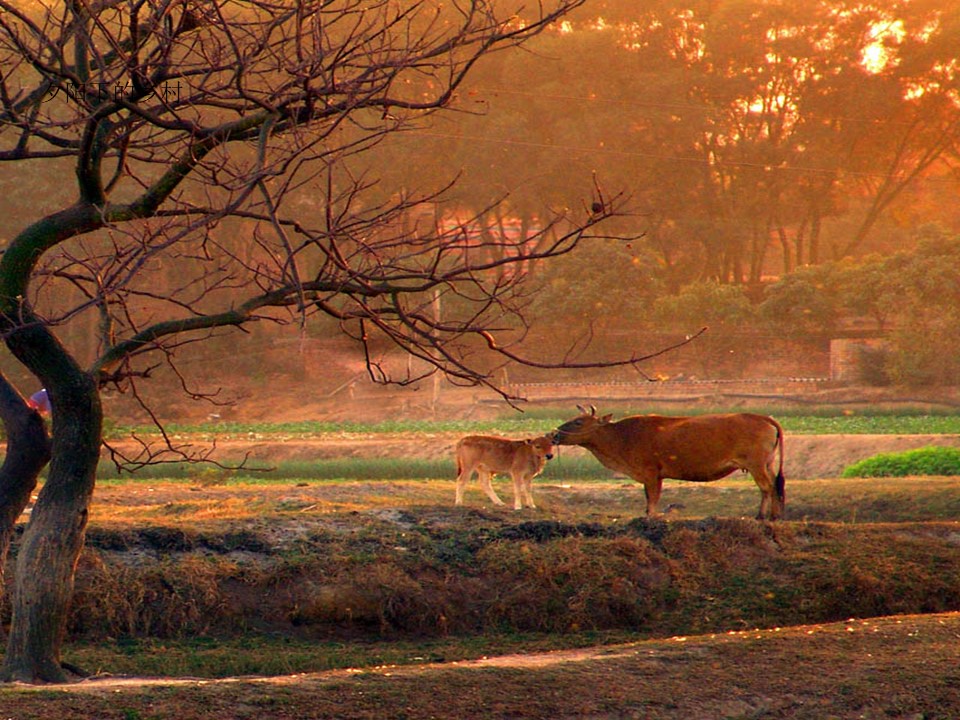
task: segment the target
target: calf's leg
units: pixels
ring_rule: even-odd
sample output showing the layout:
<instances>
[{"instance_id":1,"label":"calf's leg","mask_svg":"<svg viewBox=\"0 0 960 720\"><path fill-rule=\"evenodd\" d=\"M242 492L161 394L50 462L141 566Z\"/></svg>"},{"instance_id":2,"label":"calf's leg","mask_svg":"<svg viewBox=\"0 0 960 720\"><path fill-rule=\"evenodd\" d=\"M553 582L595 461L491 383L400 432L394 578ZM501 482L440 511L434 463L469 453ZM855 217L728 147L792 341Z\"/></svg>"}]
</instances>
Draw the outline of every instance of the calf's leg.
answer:
<instances>
[{"instance_id":1,"label":"calf's leg","mask_svg":"<svg viewBox=\"0 0 960 720\"><path fill-rule=\"evenodd\" d=\"M462 467L457 477L456 484L455 505L460 507L463 503L463 497L466 485L474 471L470 468Z\"/></svg>"},{"instance_id":2,"label":"calf's leg","mask_svg":"<svg viewBox=\"0 0 960 720\"><path fill-rule=\"evenodd\" d=\"M478 470L479 481L482 488L491 501L496 505L503 505L505 504L499 497L493 489L491 481L494 473L482 468Z\"/></svg>"},{"instance_id":3,"label":"calf's leg","mask_svg":"<svg viewBox=\"0 0 960 720\"><path fill-rule=\"evenodd\" d=\"M524 478L522 485L526 502L528 507L534 509L536 508L532 495L532 483L534 476L532 475Z\"/></svg>"},{"instance_id":4,"label":"calf's leg","mask_svg":"<svg viewBox=\"0 0 960 720\"><path fill-rule=\"evenodd\" d=\"M523 507L523 476L519 473L511 473L511 477L513 485L514 497L514 510L521 510Z\"/></svg>"}]
</instances>

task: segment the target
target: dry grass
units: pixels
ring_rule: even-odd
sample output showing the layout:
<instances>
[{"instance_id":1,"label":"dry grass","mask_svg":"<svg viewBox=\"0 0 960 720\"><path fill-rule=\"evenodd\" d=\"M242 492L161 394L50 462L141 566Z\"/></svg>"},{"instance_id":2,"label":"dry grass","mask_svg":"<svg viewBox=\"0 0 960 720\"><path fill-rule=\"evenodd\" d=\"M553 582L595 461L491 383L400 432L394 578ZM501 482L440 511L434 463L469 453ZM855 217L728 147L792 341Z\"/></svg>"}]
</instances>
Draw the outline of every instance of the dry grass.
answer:
<instances>
[{"instance_id":1,"label":"dry grass","mask_svg":"<svg viewBox=\"0 0 960 720\"><path fill-rule=\"evenodd\" d=\"M733 480L707 485L672 484L664 498L678 507L667 521L634 518L643 493L635 484L603 483L539 486L540 510L519 512L481 506L475 493L471 507L452 508L450 481L301 483L184 487L170 484L113 486L99 493L80 571L71 629L74 638L111 637L175 638L202 634L229 635L238 628L266 630L297 638L347 638L369 640L453 636L496 632L573 634L586 631L628 631L647 637L827 621L848 617L960 609L960 525L942 519L960 494L960 481L927 478L885 481L796 482L791 486L791 510L819 518L770 525L735 516L752 510L758 494L751 481Z\"/></svg>"}]
</instances>

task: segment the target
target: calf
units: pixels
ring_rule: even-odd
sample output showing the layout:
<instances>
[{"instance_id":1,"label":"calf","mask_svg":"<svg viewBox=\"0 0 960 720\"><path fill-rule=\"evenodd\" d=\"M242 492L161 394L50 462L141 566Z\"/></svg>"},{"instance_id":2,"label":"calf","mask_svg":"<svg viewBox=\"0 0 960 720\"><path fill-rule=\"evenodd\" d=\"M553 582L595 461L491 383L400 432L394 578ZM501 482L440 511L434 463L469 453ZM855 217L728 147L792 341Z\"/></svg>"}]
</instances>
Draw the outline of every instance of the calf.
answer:
<instances>
[{"instance_id":1,"label":"calf","mask_svg":"<svg viewBox=\"0 0 960 720\"><path fill-rule=\"evenodd\" d=\"M455 505L460 506L463 502L463 494L467 482L476 470L481 487L495 505L505 505L492 488L491 479L495 473L511 474L514 487L514 509L521 510L525 499L528 508L536 508L532 496L532 479L541 472L547 460L552 458L552 440L546 436L522 440L513 440L488 436L468 436L461 439L456 445L457 472L458 470Z\"/></svg>"}]
</instances>

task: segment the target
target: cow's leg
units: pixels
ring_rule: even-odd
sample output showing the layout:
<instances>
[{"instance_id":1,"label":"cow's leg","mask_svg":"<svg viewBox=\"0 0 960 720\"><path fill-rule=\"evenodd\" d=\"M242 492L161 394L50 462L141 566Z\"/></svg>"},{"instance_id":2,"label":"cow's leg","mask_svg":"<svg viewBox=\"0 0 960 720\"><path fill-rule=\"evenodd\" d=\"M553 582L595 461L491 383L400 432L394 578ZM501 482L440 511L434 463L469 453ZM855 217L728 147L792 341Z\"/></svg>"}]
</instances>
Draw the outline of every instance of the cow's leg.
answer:
<instances>
[{"instance_id":1,"label":"cow's leg","mask_svg":"<svg viewBox=\"0 0 960 720\"><path fill-rule=\"evenodd\" d=\"M649 518L659 515L658 508L662 490L662 479L655 475L637 478L644 486L647 505L646 508L646 514Z\"/></svg>"},{"instance_id":2,"label":"cow's leg","mask_svg":"<svg viewBox=\"0 0 960 720\"><path fill-rule=\"evenodd\" d=\"M491 481L494 473L483 469L478 469L479 482L482 488L491 501L496 505L503 505L505 504L499 497L493 489Z\"/></svg>"},{"instance_id":3,"label":"cow's leg","mask_svg":"<svg viewBox=\"0 0 960 720\"><path fill-rule=\"evenodd\" d=\"M461 470L457 477L456 486L455 505L460 507L463 503L463 497L466 485L468 482L470 477L473 473L473 468L461 467Z\"/></svg>"},{"instance_id":4,"label":"cow's leg","mask_svg":"<svg viewBox=\"0 0 960 720\"><path fill-rule=\"evenodd\" d=\"M771 495L772 503L771 520L775 520L783 516L785 512L785 481L781 470L775 467L773 454L771 456L767 468L768 475L771 479L773 490Z\"/></svg>"},{"instance_id":5,"label":"cow's leg","mask_svg":"<svg viewBox=\"0 0 960 720\"><path fill-rule=\"evenodd\" d=\"M758 521L768 517L772 520L778 519L780 512L780 503L774 491L774 483L773 479L765 466L761 465L750 472L760 490L761 494L761 501L757 516Z\"/></svg>"}]
</instances>

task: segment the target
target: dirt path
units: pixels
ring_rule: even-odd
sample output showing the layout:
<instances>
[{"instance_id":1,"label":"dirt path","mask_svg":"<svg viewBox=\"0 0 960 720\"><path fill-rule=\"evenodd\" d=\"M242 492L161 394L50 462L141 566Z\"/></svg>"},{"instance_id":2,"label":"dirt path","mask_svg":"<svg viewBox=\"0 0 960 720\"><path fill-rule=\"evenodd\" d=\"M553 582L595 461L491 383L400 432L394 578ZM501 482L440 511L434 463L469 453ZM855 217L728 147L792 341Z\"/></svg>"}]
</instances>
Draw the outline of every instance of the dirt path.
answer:
<instances>
[{"instance_id":1,"label":"dirt path","mask_svg":"<svg viewBox=\"0 0 960 720\"><path fill-rule=\"evenodd\" d=\"M872 718L947 720L960 714L960 686L956 664L956 644L960 631L960 613L923 616L905 616L658 640L530 655L513 655L472 661L395 666L271 677L250 677L216 680L101 677L62 687L13 686L0 689L0 712L19 719L173 717L179 720L223 720L243 718L372 720L386 718L503 718L678 719L751 718L805 720Z\"/></svg>"}]
</instances>

